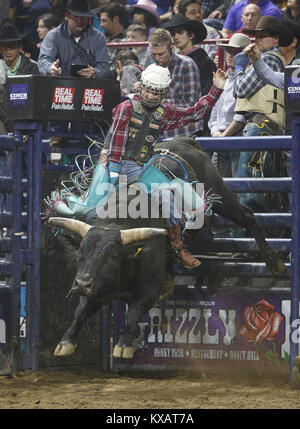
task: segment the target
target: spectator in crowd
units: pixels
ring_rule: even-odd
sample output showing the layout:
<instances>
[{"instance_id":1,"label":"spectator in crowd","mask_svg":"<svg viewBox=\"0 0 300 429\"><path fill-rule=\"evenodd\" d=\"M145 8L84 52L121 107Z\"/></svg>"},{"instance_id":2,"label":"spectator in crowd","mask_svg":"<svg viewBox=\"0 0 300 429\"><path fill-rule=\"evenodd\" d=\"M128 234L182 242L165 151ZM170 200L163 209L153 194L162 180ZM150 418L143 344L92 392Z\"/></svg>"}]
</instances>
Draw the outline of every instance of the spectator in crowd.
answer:
<instances>
[{"instance_id":1,"label":"spectator in crowd","mask_svg":"<svg viewBox=\"0 0 300 429\"><path fill-rule=\"evenodd\" d=\"M228 12L223 26L222 33L221 31L223 37L226 37L232 33L241 29L243 25L241 17L245 6L251 3L257 4L259 7L261 16L272 16L278 19L281 19L282 13L280 9L270 0L242 0L231 7Z\"/></svg>"},{"instance_id":2,"label":"spectator in crowd","mask_svg":"<svg viewBox=\"0 0 300 429\"><path fill-rule=\"evenodd\" d=\"M61 23L61 19L56 14L48 13L43 15L37 19L37 30L38 36L40 41L37 43L27 38L23 42L23 48L25 52L25 55L29 56L36 61L38 61L40 51L40 47L41 43L45 37L48 32L56 27Z\"/></svg>"},{"instance_id":3,"label":"spectator in crowd","mask_svg":"<svg viewBox=\"0 0 300 429\"><path fill-rule=\"evenodd\" d=\"M148 31L148 38L154 30L160 25L160 17L156 10L157 10L157 5L153 1L149 0L139 0L136 4L131 7L133 11L133 23L138 24L143 24L147 27Z\"/></svg>"},{"instance_id":4,"label":"spectator in crowd","mask_svg":"<svg viewBox=\"0 0 300 429\"><path fill-rule=\"evenodd\" d=\"M149 39L150 52L155 63L158 65L169 69L172 78L166 98L166 102L175 106L182 108L188 108L194 105L201 95L201 87L199 70L195 62L189 57L176 54L173 50L173 44L170 32L165 29L159 28L153 32ZM181 136L191 136L203 129L203 122L200 120L179 128L166 131L164 133L165 138Z\"/></svg>"},{"instance_id":5,"label":"spectator in crowd","mask_svg":"<svg viewBox=\"0 0 300 429\"><path fill-rule=\"evenodd\" d=\"M38 36L36 30L36 19L43 14L52 12L52 3L48 0L11 0L11 7L14 11L14 15L15 23L19 29L23 34L24 38L28 39L32 41L38 41ZM28 16L24 22L23 16Z\"/></svg>"},{"instance_id":6,"label":"spectator in crowd","mask_svg":"<svg viewBox=\"0 0 300 429\"><path fill-rule=\"evenodd\" d=\"M131 24L127 29L126 33L126 37L127 41L134 42L146 42L148 39L148 31L145 25L141 24ZM138 58L138 64L144 68L148 67L153 61L151 55L147 46L136 46L131 49L137 54Z\"/></svg>"},{"instance_id":7,"label":"spectator in crowd","mask_svg":"<svg viewBox=\"0 0 300 429\"><path fill-rule=\"evenodd\" d=\"M7 113L4 101L4 86L6 81L6 77L18 75L35 74L39 74L37 63L22 54L22 37L19 31L15 25L10 23L4 23L0 29L0 54L4 57L0 61L0 134L5 134L13 131L13 121L9 121L7 118ZM7 157L5 152L0 151L0 176L6 176L8 172L7 169ZM0 193L0 211L3 211L5 203L5 196Z\"/></svg>"},{"instance_id":8,"label":"spectator in crowd","mask_svg":"<svg viewBox=\"0 0 300 429\"><path fill-rule=\"evenodd\" d=\"M223 92L217 101L212 110L208 124L212 137L218 137L239 135L245 124L244 116L235 114L234 111L236 100L233 93L234 77L235 68L234 63L234 56L242 51L247 46L251 43L251 39L247 35L240 33L235 33L230 40L228 44L222 43L218 43L218 46L225 51L226 69L226 80ZM221 153L213 153L213 162L223 177L235 177L237 170L239 156L239 152L225 152ZM235 121L232 120L235 116Z\"/></svg>"},{"instance_id":9,"label":"spectator in crowd","mask_svg":"<svg viewBox=\"0 0 300 429\"><path fill-rule=\"evenodd\" d=\"M124 41L126 40L126 29L129 23L129 16L128 12L124 6L114 2L112 2L102 6L100 10L100 24L104 31L105 36L108 43ZM117 54L119 50L118 48L111 48L108 51L110 68L113 78L117 77L116 76L115 69L115 59Z\"/></svg>"},{"instance_id":10,"label":"spectator in crowd","mask_svg":"<svg viewBox=\"0 0 300 429\"><path fill-rule=\"evenodd\" d=\"M71 64L82 64L86 66L77 72L77 75L84 78L110 78L109 63L106 42L104 35L93 27L88 24L89 18L91 17L86 0L69 0L66 9L65 21L47 34L41 45L38 63L39 70L41 74L55 76L71 76ZM68 123L61 121L61 123L50 124L50 131L57 132L66 132ZM88 132L89 128L88 123L72 123L72 128L73 132ZM58 144L62 139L58 137L52 137L50 144Z\"/></svg>"},{"instance_id":11,"label":"spectator in crowd","mask_svg":"<svg viewBox=\"0 0 300 429\"><path fill-rule=\"evenodd\" d=\"M300 24L300 0L287 0L286 7L283 11L284 16L287 18L294 20L295 22Z\"/></svg>"},{"instance_id":12,"label":"spectator in crowd","mask_svg":"<svg viewBox=\"0 0 300 429\"><path fill-rule=\"evenodd\" d=\"M236 75L234 87L237 98L235 112L240 113L246 112L247 123L243 130L243 136L277 135L284 134L285 121L284 100L284 93L277 88L267 85L257 77L253 65L249 64L249 58L245 52L235 55L235 71ZM262 16L258 22L256 29L250 31L255 35L257 44L265 62L275 71L283 72L286 62L284 57L280 54L279 46L287 46L293 41L293 33L286 27L281 24L279 20L271 16ZM271 152L253 151L251 152L241 152L240 157L237 175L240 177L261 177L264 173L265 169L271 167ZM247 194L240 194L240 200L242 204L246 205L255 210L260 211L267 207L263 194Z\"/></svg>"},{"instance_id":13,"label":"spectator in crowd","mask_svg":"<svg viewBox=\"0 0 300 429\"><path fill-rule=\"evenodd\" d=\"M93 13L92 24L95 28L102 32L104 32L103 28L101 27L100 20L100 10L102 6L110 2L110 0L97 0L95 6L90 9L91 13Z\"/></svg>"},{"instance_id":14,"label":"spectator in crowd","mask_svg":"<svg viewBox=\"0 0 300 429\"><path fill-rule=\"evenodd\" d=\"M203 14L200 3L196 0L182 0L179 4L178 9L179 13L180 13L190 20L194 20L199 21L201 24L203 20ZM221 37L220 33L214 28L208 25L204 24L206 28L207 32L207 39L217 39ZM217 51L217 46L214 44L205 44L203 48L211 59L214 59Z\"/></svg>"},{"instance_id":15,"label":"spectator in crowd","mask_svg":"<svg viewBox=\"0 0 300 429\"><path fill-rule=\"evenodd\" d=\"M161 16L167 13L171 5L170 4L170 0L151 0L156 4L157 10L156 8L157 13ZM127 3L130 6L137 4L140 1L136 0L128 0Z\"/></svg>"},{"instance_id":16,"label":"spectator in crowd","mask_svg":"<svg viewBox=\"0 0 300 429\"><path fill-rule=\"evenodd\" d=\"M284 72L274 72L264 61L262 55L256 43L252 43L244 50L250 58L258 78L266 84L272 85L284 91ZM280 52L285 58L287 65L291 65L294 63L298 64L300 57L296 49L300 43L300 25L294 21L289 19L284 19L280 22L292 31L294 37L291 44L287 47L283 46L280 47ZM286 175L291 176L291 151L284 151L282 154L283 162L286 167ZM287 113L286 124L286 133L291 135L291 115ZM291 207L291 194L288 195L290 207Z\"/></svg>"},{"instance_id":17,"label":"spectator in crowd","mask_svg":"<svg viewBox=\"0 0 300 429\"><path fill-rule=\"evenodd\" d=\"M206 21L206 19L213 20L211 19L221 20L225 17L231 5L232 1L230 0L204 0L201 2L201 6L203 13L203 17Z\"/></svg>"},{"instance_id":18,"label":"spectator in crowd","mask_svg":"<svg viewBox=\"0 0 300 429\"><path fill-rule=\"evenodd\" d=\"M175 14L171 20L163 25L165 29L169 30L173 38L173 42L180 54L188 56L194 60L198 67L200 72L201 92L202 95L206 95L212 86L213 76L213 72L217 69L214 61L210 59L204 49L198 46L196 46L205 39L207 35L206 27L198 21L194 20L190 20L180 14Z\"/></svg>"},{"instance_id":19,"label":"spectator in crowd","mask_svg":"<svg viewBox=\"0 0 300 429\"><path fill-rule=\"evenodd\" d=\"M48 14L44 14L37 19L37 31L39 38L40 41L43 41L47 33L51 30L57 27L61 22L60 18L54 14L50 13L46 13Z\"/></svg>"},{"instance_id":20,"label":"spectator in crowd","mask_svg":"<svg viewBox=\"0 0 300 429\"><path fill-rule=\"evenodd\" d=\"M255 29L259 19L260 19L261 15L260 8L257 4L251 3L249 3L249 4L245 6L242 12L241 19L242 23L242 27L238 30L239 32L243 31L246 35L247 34L247 30L251 30ZM233 34L231 32L228 37Z\"/></svg>"},{"instance_id":21,"label":"spectator in crowd","mask_svg":"<svg viewBox=\"0 0 300 429\"><path fill-rule=\"evenodd\" d=\"M37 63L29 58L25 57L22 52L22 37L19 31L15 25L10 23L5 23L0 29L0 52L3 58L2 63L2 68L5 72L5 76L23 75L30 74L39 74ZM1 99L0 106L0 124L1 134L13 131L12 122L8 121L7 118L6 109L4 103L4 88L2 83L0 90L1 93L0 98Z\"/></svg>"},{"instance_id":22,"label":"spectator in crowd","mask_svg":"<svg viewBox=\"0 0 300 429\"><path fill-rule=\"evenodd\" d=\"M134 84L140 81L141 75L143 68L138 63L138 58L136 54L130 49L123 49L117 54L116 61L115 69L117 74L117 78L120 82L121 94L122 98L128 97L129 95L134 93Z\"/></svg>"},{"instance_id":23,"label":"spectator in crowd","mask_svg":"<svg viewBox=\"0 0 300 429\"><path fill-rule=\"evenodd\" d=\"M106 43L104 36L97 30L90 26L88 22L91 15L88 9L87 0L69 0L66 9L65 21L47 34L41 46L41 50L38 62L39 69L41 74L56 76L70 76L71 64L86 64L87 67L77 72L79 76L87 78L107 78L110 76Z\"/></svg>"},{"instance_id":24,"label":"spectator in crowd","mask_svg":"<svg viewBox=\"0 0 300 429\"><path fill-rule=\"evenodd\" d=\"M199 68L200 76L201 94L206 95L212 86L213 74L217 68L214 62L201 47L197 45L205 39L207 34L206 27L198 21L194 20L190 20L180 14L176 14L168 23L164 24L164 28L168 29L172 33L174 45L178 48L181 55L185 55L193 59ZM208 116L202 120L202 129L197 132L198 136L202 136L209 135L208 124Z\"/></svg>"},{"instance_id":25,"label":"spectator in crowd","mask_svg":"<svg viewBox=\"0 0 300 429\"><path fill-rule=\"evenodd\" d=\"M300 24L295 22L296 21L289 19L285 18L281 20L281 24L290 30L293 34L293 40L291 44L287 46L283 45L279 47L280 51L280 52L285 58L287 65L297 64L299 63L300 55Z\"/></svg>"}]
</instances>

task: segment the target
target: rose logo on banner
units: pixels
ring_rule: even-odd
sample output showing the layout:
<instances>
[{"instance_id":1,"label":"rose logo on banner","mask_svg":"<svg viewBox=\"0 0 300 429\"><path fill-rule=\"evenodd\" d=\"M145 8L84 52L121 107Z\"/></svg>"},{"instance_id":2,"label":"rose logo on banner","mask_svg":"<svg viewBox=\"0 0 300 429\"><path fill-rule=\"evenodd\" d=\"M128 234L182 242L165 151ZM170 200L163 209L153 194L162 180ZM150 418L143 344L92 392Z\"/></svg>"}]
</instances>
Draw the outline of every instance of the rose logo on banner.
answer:
<instances>
[{"instance_id":1,"label":"rose logo on banner","mask_svg":"<svg viewBox=\"0 0 300 429\"><path fill-rule=\"evenodd\" d=\"M280 313L276 312L274 306L273 306L263 299L261 300L253 306L249 306L245 307L242 314L243 318L243 323L240 328L239 334L243 336L250 342L257 344L264 340L273 341L275 336L279 333L279 330L284 318Z\"/></svg>"}]
</instances>

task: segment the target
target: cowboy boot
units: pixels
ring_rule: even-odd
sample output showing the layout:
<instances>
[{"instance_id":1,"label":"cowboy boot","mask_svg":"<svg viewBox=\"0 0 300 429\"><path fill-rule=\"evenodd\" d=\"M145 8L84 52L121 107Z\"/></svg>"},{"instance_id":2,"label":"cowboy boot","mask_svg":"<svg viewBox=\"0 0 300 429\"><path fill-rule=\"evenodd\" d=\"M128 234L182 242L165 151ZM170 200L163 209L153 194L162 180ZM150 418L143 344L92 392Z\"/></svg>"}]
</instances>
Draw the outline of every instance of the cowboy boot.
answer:
<instances>
[{"instance_id":1,"label":"cowboy boot","mask_svg":"<svg viewBox=\"0 0 300 429\"><path fill-rule=\"evenodd\" d=\"M182 240L181 233L181 228L179 222L177 225L170 227L167 228L169 239L170 237L170 243L173 250L175 251L179 258L186 268L191 269L195 268L201 264L201 262L192 256L186 248Z\"/></svg>"}]
</instances>

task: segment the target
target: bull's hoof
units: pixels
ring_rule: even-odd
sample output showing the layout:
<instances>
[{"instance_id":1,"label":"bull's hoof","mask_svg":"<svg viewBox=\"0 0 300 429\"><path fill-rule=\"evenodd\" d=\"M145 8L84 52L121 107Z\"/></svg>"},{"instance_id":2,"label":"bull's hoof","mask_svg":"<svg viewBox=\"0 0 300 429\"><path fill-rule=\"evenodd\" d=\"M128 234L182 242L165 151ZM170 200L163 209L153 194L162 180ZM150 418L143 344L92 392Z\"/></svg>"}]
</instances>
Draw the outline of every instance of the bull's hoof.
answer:
<instances>
[{"instance_id":1,"label":"bull's hoof","mask_svg":"<svg viewBox=\"0 0 300 429\"><path fill-rule=\"evenodd\" d=\"M113 357L116 358L121 358L123 353L123 347L121 347L117 345L114 348L113 353Z\"/></svg>"},{"instance_id":2,"label":"bull's hoof","mask_svg":"<svg viewBox=\"0 0 300 429\"><path fill-rule=\"evenodd\" d=\"M54 352L54 356L66 356L70 355L74 353L77 346L75 343L75 345L70 343L62 342L58 344Z\"/></svg>"},{"instance_id":3,"label":"bull's hoof","mask_svg":"<svg viewBox=\"0 0 300 429\"><path fill-rule=\"evenodd\" d=\"M122 347L118 345L117 344L114 348L113 353L113 357L115 358L132 359L134 355L135 349L134 347Z\"/></svg>"},{"instance_id":4,"label":"bull's hoof","mask_svg":"<svg viewBox=\"0 0 300 429\"><path fill-rule=\"evenodd\" d=\"M132 359L134 355L135 350L134 347L124 347L123 350L122 358L127 359Z\"/></svg>"}]
</instances>

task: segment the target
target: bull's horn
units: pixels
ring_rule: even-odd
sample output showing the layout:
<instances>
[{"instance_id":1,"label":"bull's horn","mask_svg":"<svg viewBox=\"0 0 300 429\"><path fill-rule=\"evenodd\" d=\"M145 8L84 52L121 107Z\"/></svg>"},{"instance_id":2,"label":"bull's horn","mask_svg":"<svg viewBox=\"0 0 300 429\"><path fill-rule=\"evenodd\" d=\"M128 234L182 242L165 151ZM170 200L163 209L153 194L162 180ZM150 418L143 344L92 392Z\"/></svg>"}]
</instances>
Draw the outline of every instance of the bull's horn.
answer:
<instances>
[{"instance_id":1,"label":"bull's horn","mask_svg":"<svg viewBox=\"0 0 300 429\"><path fill-rule=\"evenodd\" d=\"M65 228L78 234L83 238L92 226L85 223L84 222L73 219L66 218L60 217L52 217L47 221L52 225L59 226Z\"/></svg>"},{"instance_id":2,"label":"bull's horn","mask_svg":"<svg viewBox=\"0 0 300 429\"><path fill-rule=\"evenodd\" d=\"M136 241L145 240L166 235L167 235L167 231L166 229L154 228L135 228L133 229L125 230L121 230L121 237L123 244L128 244Z\"/></svg>"}]
</instances>

